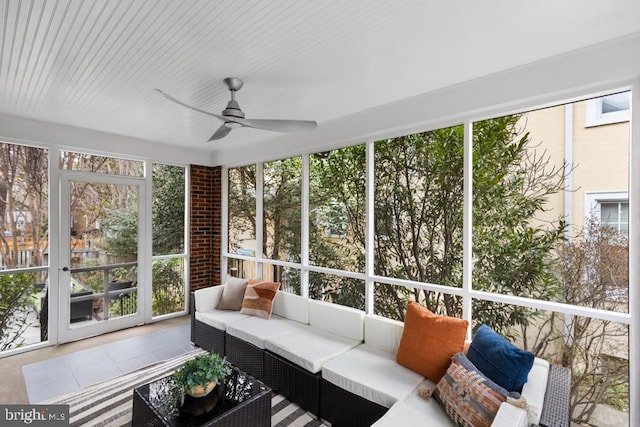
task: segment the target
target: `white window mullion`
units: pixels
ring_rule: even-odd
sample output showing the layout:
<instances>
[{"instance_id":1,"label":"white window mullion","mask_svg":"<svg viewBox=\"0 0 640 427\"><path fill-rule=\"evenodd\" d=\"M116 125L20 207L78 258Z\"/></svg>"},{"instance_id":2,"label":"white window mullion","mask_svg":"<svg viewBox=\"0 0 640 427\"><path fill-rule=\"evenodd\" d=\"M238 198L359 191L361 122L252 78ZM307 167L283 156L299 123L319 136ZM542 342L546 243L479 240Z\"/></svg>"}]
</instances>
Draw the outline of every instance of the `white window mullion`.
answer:
<instances>
[{"instance_id":1,"label":"white window mullion","mask_svg":"<svg viewBox=\"0 0 640 427\"><path fill-rule=\"evenodd\" d=\"M151 322L153 317L152 301L153 287L152 273L153 265L153 162L148 159L144 163L144 189L144 202L141 210L139 206L139 208L142 215L139 219L139 225L142 235L147 237L146 241L149 242L145 246L143 251L139 251L140 256L138 260L139 266L139 273L143 281L146 286L139 287L140 298L144 307L143 311L145 323ZM187 300L185 297L183 309L187 309ZM138 202L142 201L141 197Z\"/></svg>"},{"instance_id":2,"label":"white window mullion","mask_svg":"<svg viewBox=\"0 0 640 427\"><path fill-rule=\"evenodd\" d=\"M463 190L463 278L462 282L463 294L463 303L462 318L468 320L470 325L472 324L472 299L471 295L472 285L472 254L473 200L473 188L472 184L473 178L473 122L467 121L464 126L464 160L463 173L464 177ZM468 338L471 338L471 328L468 329Z\"/></svg>"},{"instance_id":3,"label":"white window mullion","mask_svg":"<svg viewBox=\"0 0 640 427\"><path fill-rule=\"evenodd\" d=\"M629 330L629 371L630 386L629 390L630 414L630 425L640 425L640 410L634 402L640 401L640 367L638 363L640 359L640 287L631 285L640 283L640 227L638 221L632 221L631 218L638 218L640 211L640 109L632 107L640 105L640 81L636 81L632 88L631 113L632 117L631 126L629 209L629 283L629 311L631 318L631 324Z\"/></svg>"},{"instance_id":4,"label":"white window mullion","mask_svg":"<svg viewBox=\"0 0 640 427\"><path fill-rule=\"evenodd\" d=\"M49 236L50 242L61 242L61 219L62 211L60 199L60 176L59 167L60 151L58 147L50 147L48 155L49 183ZM59 276L58 272L61 267L60 262L60 252L65 249L59 246L56 250L49 250L49 264L48 301L49 305L48 310L48 340L49 344L55 344L59 343L59 327L60 329L59 314L60 301L59 294Z\"/></svg>"},{"instance_id":5,"label":"white window mullion","mask_svg":"<svg viewBox=\"0 0 640 427\"><path fill-rule=\"evenodd\" d=\"M300 288L301 296L308 298L309 294L309 214L309 198L310 194L309 185L310 172L309 168L310 164L309 159L309 154L302 155L302 177L301 200L301 267Z\"/></svg>"},{"instance_id":6,"label":"white window mullion","mask_svg":"<svg viewBox=\"0 0 640 427\"><path fill-rule=\"evenodd\" d=\"M256 243L256 274L257 278L263 278L263 250L262 252L263 244L263 221L264 207L263 200L264 188L263 163L257 163L255 173L256 181L255 186L256 184L256 229L255 233Z\"/></svg>"},{"instance_id":7,"label":"white window mullion","mask_svg":"<svg viewBox=\"0 0 640 427\"><path fill-rule=\"evenodd\" d=\"M190 167L184 167L185 174L184 191L185 197L184 204L185 202L184 217L184 233L183 237L184 245L184 251L183 255L184 265L184 271L183 276L185 285L184 296L185 305L184 307L185 311L189 312L190 302L189 300L190 296L190 241L191 223L190 219L191 207L190 198L191 192L191 171Z\"/></svg>"},{"instance_id":8,"label":"white window mullion","mask_svg":"<svg viewBox=\"0 0 640 427\"><path fill-rule=\"evenodd\" d=\"M375 164L375 145L373 141L366 142L366 160L365 164L366 170L366 227L365 250L366 257L365 260L365 273L366 277L365 284L365 312L369 314L374 314L374 288L375 284L373 277L375 273L374 268L374 243L375 221L374 203L375 201Z\"/></svg>"},{"instance_id":9,"label":"white window mullion","mask_svg":"<svg viewBox=\"0 0 640 427\"><path fill-rule=\"evenodd\" d=\"M228 253L228 227L229 211L228 207L229 205L228 201L229 195L229 169L223 166L221 175L222 185L221 210L221 254ZM228 274L228 258L225 256L221 256L221 272L220 283L226 283Z\"/></svg>"}]
</instances>

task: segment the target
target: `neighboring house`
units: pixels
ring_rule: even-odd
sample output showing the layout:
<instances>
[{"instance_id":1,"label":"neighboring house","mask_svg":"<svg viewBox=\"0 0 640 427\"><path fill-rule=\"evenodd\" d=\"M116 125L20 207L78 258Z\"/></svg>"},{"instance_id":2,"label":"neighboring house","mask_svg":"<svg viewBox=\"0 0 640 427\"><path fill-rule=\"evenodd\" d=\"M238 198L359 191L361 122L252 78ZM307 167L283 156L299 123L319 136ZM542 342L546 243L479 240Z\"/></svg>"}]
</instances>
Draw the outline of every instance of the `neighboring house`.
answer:
<instances>
[{"instance_id":1,"label":"neighboring house","mask_svg":"<svg viewBox=\"0 0 640 427\"><path fill-rule=\"evenodd\" d=\"M549 220L563 215L570 225L569 236L575 237L580 235L588 218L592 216L602 224L609 226L624 235L628 235L629 215L629 158L630 136L629 113L629 91L578 102L529 112L522 116L523 130L530 132L532 143L539 150L546 150L554 166L563 168L563 161L570 172L565 179L565 191L552 197L549 203L551 208L540 220Z\"/></svg>"}]
</instances>

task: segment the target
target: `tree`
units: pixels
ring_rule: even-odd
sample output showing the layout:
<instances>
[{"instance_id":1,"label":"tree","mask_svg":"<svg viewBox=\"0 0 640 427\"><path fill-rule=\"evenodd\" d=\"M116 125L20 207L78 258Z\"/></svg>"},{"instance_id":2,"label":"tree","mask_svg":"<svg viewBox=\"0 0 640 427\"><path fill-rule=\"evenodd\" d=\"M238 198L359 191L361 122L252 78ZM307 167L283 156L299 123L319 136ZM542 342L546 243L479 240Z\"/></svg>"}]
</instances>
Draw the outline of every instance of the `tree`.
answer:
<instances>
[{"instance_id":1,"label":"tree","mask_svg":"<svg viewBox=\"0 0 640 427\"><path fill-rule=\"evenodd\" d=\"M301 198L301 160L298 156L293 158L266 163L264 167L263 216L263 230L264 234L262 251L265 256L274 259L283 259L294 262L300 262ZM274 280L279 278L274 276Z\"/></svg>"},{"instance_id":2,"label":"tree","mask_svg":"<svg viewBox=\"0 0 640 427\"><path fill-rule=\"evenodd\" d=\"M36 277L31 273L19 273L17 274L10 274L0 275L0 351L22 346L23 341L21 336L28 326L27 318L28 312L34 308L34 302L31 297L35 292L34 282Z\"/></svg>"},{"instance_id":3,"label":"tree","mask_svg":"<svg viewBox=\"0 0 640 427\"><path fill-rule=\"evenodd\" d=\"M104 208L101 216L103 236L103 248L108 254L117 256L124 260L137 259L138 241L138 226L137 203L134 207L130 207L123 209L118 209Z\"/></svg>"},{"instance_id":4,"label":"tree","mask_svg":"<svg viewBox=\"0 0 640 427\"><path fill-rule=\"evenodd\" d=\"M185 179L184 168L170 165L155 164L153 168L152 190L153 194L152 216L153 238L153 255L180 253L184 251L185 213Z\"/></svg>"},{"instance_id":5,"label":"tree","mask_svg":"<svg viewBox=\"0 0 640 427\"><path fill-rule=\"evenodd\" d=\"M184 250L185 194L184 167L156 164L153 169L152 188L152 221L153 251L154 255L162 255L180 253ZM100 218L104 236L104 249L111 254L127 257L137 254L137 198L125 190L115 195L101 198L108 201L108 205L102 206L96 219ZM100 186L92 185L91 190L100 191ZM85 187L84 193L88 192Z\"/></svg>"},{"instance_id":6,"label":"tree","mask_svg":"<svg viewBox=\"0 0 640 427\"><path fill-rule=\"evenodd\" d=\"M2 143L0 147L0 213L2 217L2 233L0 233L0 253L5 268L9 269L42 265L47 236L46 231L43 226L47 221L48 151L43 149L12 144ZM20 252L30 251L33 255L28 265L21 265ZM27 221L20 224L17 220L18 215L26 217Z\"/></svg>"},{"instance_id":7,"label":"tree","mask_svg":"<svg viewBox=\"0 0 640 427\"><path fill-rule=\"evenodd\" d=\"M565 173L564 167L552 166L546 152L539 152L533 144L529 134L520 130L520 116L506 116L474 124L473 217L473 252L474 260L473 285L475 289L511 295L522 296L543 300L554 300L561 297L561 285L555 274L556 257L555 250L564 240L566 224L560 217L550 223L539 223L536 216L547 210L546 202L551 195L563 190ZM474 317L477 326L481 321L490 324L497 332L513 338L513 325L528 325L538 312L524 308L481 300L474 302Z\"/></svg>"},{"instance_id":8,"label":"tree","mask_svg":"<svg viewBox=\"0 0 640 427\"><path fill-rule=\"evenodd\" d=\"M547 197L562 189L564 169L551 167L547 153L538 153L527 133L523 133L519 127L521 117L514 115L474 123L473 201L474 289L553 300L560 290L553 273L553 247L562 240L565 224L561 221L536 225L536 215L544 210ZM459 287L462 282L462 258L464 131L462 125L375 142L375 234L374 251L375 273L382 276ZM310 215L310 262L315 265L352 271L363 271L365 232L365 145L360 145L310 156L310 211L332 204L340 207L345 237L338 241L322 238L323 226L316 215ZM263 250L266 257L278 259L284 252L290 261L296 261L300 243L300 161L296 158L265 164L264 219L265 240ZM432 311L454 316L461 316L461 299L447 293L380 285L375 288L376 313L403 320L407 299L413 299L427 305ZM362 307L364 290L361 281L311 274L310 291L313 297L327 297L336 302L355 307ZM474 305L476 323L485 322L508 337L514 334L511 326L528 322L534 311L480 300ZM256 183L252 168L236 169L238 176L230 174L230 224L242 221L246 228L255 219L255 197L245 197L235 191L241 183Z\"/></svg>"},{"instance_id":9,"label":"tree","mask_svg":"<svg viewBox=\"0 0 640 427\"><path fill-rule=\"evenodd\" d=\"M560 291L551 267L554 261L552 249L562 239L565 225L559 220L550 224L535 225L536 214L544 210L547 197L562 189L563 169L551 167L546 153L537 153L528 134L519 130L520 116L508 116L474 123L473 156L473 206L474 288L502 293L551 299ZM458 126L375 142L375 273L383 276L458 287L462 282L463 174L463 126ZM403 320L407 299L413 299L427 305L432 311L454 316L461 316L461 299L446 293L387 286L376 286L376 313ZM476 325L485 322L499 332L509 336L513 334L511 326L529 321L531 310L479 300L474 306ZM342 154L324 173L319 182L328 182L338 176L346 188L357 188L364 177L363 165ZM332 195L349 207L349 211L359 212L363 209L354 202L360 195L349 190ZM365 232L361 222L350 216L349 234L347 239L364 242ZM349 149L362 151L362 145ZM345 261L361 262L356 258Z\"/></svg>"},{"instance_id":10,"label":"tree","mask_svg":"<svg viewBox=\"0 0 640 427\"><path fill-rule=\"evenodd\" d=\"M577 316L569 316L560 320L551 318L545 325L546 329L554 331L548 338L560 343L560 358L565 366L574 367L571 389L571 407L572 419L577 422L588 422L597 404L606 402L624 410L628 409L629 401L628 326L609 321ZM629 249L627 237L607 227L601 227L596 218L591 218L587 223L582 237L565 243L559 249L558 274L563 284L563 295L566 302L577 305L597 309L626 312L629 308L628 300L629 280ZM561 331L553 328L554 320L563 326Z\"/></svg>"}]
</instances>

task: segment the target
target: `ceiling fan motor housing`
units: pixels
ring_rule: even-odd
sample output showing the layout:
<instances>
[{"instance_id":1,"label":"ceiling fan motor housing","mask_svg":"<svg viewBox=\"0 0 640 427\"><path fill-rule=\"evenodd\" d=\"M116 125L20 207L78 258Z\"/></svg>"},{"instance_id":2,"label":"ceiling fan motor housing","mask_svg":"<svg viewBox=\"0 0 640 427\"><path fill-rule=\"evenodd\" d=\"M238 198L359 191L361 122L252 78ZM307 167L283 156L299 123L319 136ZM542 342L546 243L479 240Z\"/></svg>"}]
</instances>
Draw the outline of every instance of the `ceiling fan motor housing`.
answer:
<instances>
[{"instance_id":1,"label":"ceiling fan motor housing","mask_svg":"<svg viewBox=\"0 0 640 427\"><path fill-rule=\"evenodd\" d=\"M245 115L242 110L241 110L239 105L238 102L232 99L227 104L226 109L223 110L222 113L223 116L228 116L245 119Z\"/></svg>"}]
</instances>

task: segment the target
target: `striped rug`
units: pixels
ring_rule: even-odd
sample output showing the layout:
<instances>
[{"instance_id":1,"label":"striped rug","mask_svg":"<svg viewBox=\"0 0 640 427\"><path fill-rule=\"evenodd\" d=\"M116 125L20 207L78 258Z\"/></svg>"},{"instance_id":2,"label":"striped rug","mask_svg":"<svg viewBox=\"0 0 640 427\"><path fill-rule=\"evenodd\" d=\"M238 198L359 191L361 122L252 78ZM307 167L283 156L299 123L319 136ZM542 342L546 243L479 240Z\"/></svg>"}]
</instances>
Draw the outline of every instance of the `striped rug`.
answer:
<instances>
[{"instance_id":1,"label":"striped rug","mask_svg":"<svg viewBox=\"0 0 640 427\"><path fill-rule=\"evenodd\" d=\"M133 372L105 382L89 386L63 396L48 400L43 404L65 404L70 406L70 426L107 426L112 427L131 426L133 389L170 374L188 360L206 351L198 349L172 359ZM274 394L272 396L272 426L284 427L289 426L294 427L305 426L312 427L325 425L312 414L285 399L282 395Z\"/></svg>"}]
</instances>

